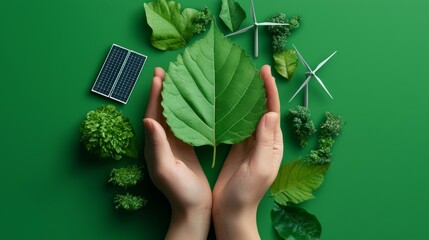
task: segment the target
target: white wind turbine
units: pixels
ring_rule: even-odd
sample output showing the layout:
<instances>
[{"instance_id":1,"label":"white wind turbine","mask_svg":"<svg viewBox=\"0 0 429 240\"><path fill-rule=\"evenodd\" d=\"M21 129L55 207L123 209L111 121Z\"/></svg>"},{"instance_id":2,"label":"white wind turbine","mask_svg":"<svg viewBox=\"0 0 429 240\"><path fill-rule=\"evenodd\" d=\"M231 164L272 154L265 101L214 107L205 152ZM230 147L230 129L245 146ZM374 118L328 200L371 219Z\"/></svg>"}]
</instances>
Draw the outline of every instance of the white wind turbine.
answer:
<instances>
[{"instance_id":1,"label":"white wind turbine","mask_svg":"<svg viewBox=\"0 0 429 240\"><path fill-rule=\"evenodd\" d=\"M253 0L251 0L251 15L253 19L253 24L249 26L232 33L231 33L225 36L228 37L240 34L248 31L253 28L255 29L254 36L254 56L257 57L258 57L258 27L261 26L280 26L289 25L288 23L284 23L264 22L260 22L262 23L257 22L255 11L254 4Z\"/></svg>"},{"instance_id":2,"label":"white wind turbine","mask_svg":"<svg viewBox=\"0 0 429 240\"><path fill-rule=\"evenodd\" d=\"M330 93L321 80L316 74L316 73L332 56L336 54L337 51L336 51L318 65L317 66L314 70L311 69L305 60L295 46L293 45L297 53L299 58L302 63L307 69L306 75L306 79L304 82L292 97L289 102L291 102L298 93L305 87L305 92L304 105L307 109L308 107L308 84L311 78L314 76L319 83L331 98L333 99L332 95Z\"/></svg>"}]
</instances>

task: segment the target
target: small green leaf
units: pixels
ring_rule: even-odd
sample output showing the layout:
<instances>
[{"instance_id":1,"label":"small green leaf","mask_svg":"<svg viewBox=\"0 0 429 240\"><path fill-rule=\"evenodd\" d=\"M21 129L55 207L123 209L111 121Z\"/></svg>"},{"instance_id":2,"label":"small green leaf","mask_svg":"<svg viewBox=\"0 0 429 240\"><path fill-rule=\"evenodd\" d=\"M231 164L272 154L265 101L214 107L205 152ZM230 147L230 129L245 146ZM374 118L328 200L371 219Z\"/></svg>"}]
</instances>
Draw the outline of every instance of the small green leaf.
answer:
<instances>
[{"instance_id":1,"label":"small green leaf","mask_svg":"<svg viewBox=\"0 0 429 240\"><path fill-rule=\"evenodd\" d=\"M278 204L285 205L289 203L297 204L313 198L313 191L319 188L324 179L324 176L329 167L329 164L315 165L309 165L304 163L300 160L296 160L292 162L284 164L280 169L277 177L271 187L271 195Z\"/></svg>"},{"instance_id":2,"label":"small green leaf","mask_svg":"<svg viewBox=\"0 0 429 240\"><path fill-rule=\"evenodd\" d=\"M298 64L298 59L295 50L291 49L274 53L273 57L274 59L274 66L277 72L282 76L289 80L292 78L294 73L297 68Z\"/></svg>"},{"instance_id":3,"label":"small green leaf","mask_svg":"<svg viewBox=\"0 0 429 240\"><path fill-rule=\"evenodd\" d=\"M180 4L172 0L159 0L155 2L145 3L144 4L145 11L148 24L152 29L151 44L156 48L163 50L174 50L185 46L196 32L201 32L200 25L196 30L194 24L194 20L199 17L200 12L194 9L188 8L184 9L181 13L181 8Z\"/></svg>"},{"instance_id":4,"label":"small green leaf","mask_svg":"<svg viewBox=\"0 0 429 240\"><path fill-rule=\"evenodd\" d=\"M277 232L283 239L292 240L319 240L321 235L322 228L320 223L316 217L303 209L295 206L281 206L276 204L271 213L272 224L274 228Z\"/></svg>"},{"instance_id":5,"label":"small green leaf","mask_svg":"<svg viewBox=\"0 0 429 240\"><path fill-rule=\"evenodd\" d=\"M213 24L205 37L186 49L184 53L178 56L177 60L170 64L166 77L163 83L162 98L163 113L173 133L183 141L194 146L210 145L216 147L219 143L234 144L242 141L253 133L260 118L266 111L265 105L266 101L263 82L258 71L245 51L223 36L218 28Z\"/></svg>"},{"instance_id":6,"label":"small green leaf","mask_svg":"<svg viewBox=\"0 0 429 240\"><path fill-rule=\"evenodd\" d=\"M246 17L246 13L245 12L242 8L239 3L238 3L233 0L222 0L221 12L220 12L219 16L220 18L231 31L237 31L242 23Z\"/></svg>"}]
</instances>

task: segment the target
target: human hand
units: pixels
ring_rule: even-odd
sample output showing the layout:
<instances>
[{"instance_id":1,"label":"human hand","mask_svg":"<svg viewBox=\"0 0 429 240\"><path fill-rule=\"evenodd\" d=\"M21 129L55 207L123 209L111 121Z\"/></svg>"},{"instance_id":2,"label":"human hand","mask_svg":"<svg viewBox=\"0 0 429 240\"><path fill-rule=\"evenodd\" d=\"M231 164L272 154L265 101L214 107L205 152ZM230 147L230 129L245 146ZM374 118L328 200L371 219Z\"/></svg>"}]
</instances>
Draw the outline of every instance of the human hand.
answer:
<instances>
[{"instance_id":1,"label":"human hand","mask_svg":"<svg viewBox=\"0 0 429 240\"><path fill-rule=\"evenodd\" d=\"M260 73L263 80L267 95L267 108L268 112L261 118L254 135L250 137L243 142L232 147L225 161L214 188L213 193L213 208L212 213L217 239L259 239L259 235L256 224L256 212L260 201L267 190L275 179L283 156L283 142L282 133L280 127L280 103L276 85L269 66L265 65L261 69Z\"/></svg>"},{"instance_id":2,"label":"human hand","mask_svg":"<svg viewBox=\"0 0 429 240\"><path fill-rule=\"evenodd\" d=\"M154 183L167 198L169 200L172 210L170 226L165 239L206 239L210 225L212 201L212 195L210 187L193 148L175 137L167 125L162 114L161 97L162 82L165 77L165 71L161 68L156 68L153 79L150 97L144 121L146 133L145 156L150 177Z\"/></svg>"}]
</instances>

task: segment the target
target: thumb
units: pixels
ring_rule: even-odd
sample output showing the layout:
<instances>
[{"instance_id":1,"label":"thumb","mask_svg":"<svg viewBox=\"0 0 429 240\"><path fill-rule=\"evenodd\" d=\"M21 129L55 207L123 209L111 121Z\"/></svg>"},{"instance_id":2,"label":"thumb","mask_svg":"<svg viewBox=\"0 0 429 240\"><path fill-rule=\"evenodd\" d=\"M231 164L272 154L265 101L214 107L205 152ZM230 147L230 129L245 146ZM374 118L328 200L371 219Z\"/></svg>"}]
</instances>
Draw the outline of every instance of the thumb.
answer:
<instances>
[{"instance_id":1,"label":"thumb","mask_svg":"<svg viewBox=\"0 0 429 240\"><path fill-rule=\"evenodd\" d=\"M271 165L266 163L272 158L275 141L275 135L276 129L279 124L279 114L275 112L268 112L262 117L258 125L256 132L256 141L254 161L256 161L256 164L259 165L259 163L265 165Z\"/></svg>"},{"instance_id":2,"label":"thumb","mask_svg":"<svg viewBox=\"0 0 429 240\"><path fill-rule=\"evenodd\" d=\"M146 118L143 120L146 131L145 138L145 155L147 164L150 172L153 169L158 169L163 168L169 165L174 159L169 142L168 141L165 131L161 125L155 120L150 118Z\"/></svg>"}]
</instances>

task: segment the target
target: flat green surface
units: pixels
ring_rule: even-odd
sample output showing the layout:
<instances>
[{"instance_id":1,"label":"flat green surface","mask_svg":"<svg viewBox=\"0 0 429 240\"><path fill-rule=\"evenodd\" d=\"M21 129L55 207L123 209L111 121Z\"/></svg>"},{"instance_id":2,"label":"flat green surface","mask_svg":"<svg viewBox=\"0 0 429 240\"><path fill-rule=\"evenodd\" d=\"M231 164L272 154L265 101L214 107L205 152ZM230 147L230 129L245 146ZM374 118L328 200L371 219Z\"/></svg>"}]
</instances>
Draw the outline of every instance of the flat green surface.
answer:
<instances>
[{"instance_id":1,"label":"flat green surface","mask_svg":"<svg viewBox=\"0 0 429 240\"><path fill-rule=\"evenodd\" d=\"M118 190L106 184L110 169L123 163L92 159L80 148L78 128L87 112L103 104L114 103L130 118L136 129L140 151L144 143L141 119L145 112L152 73L155 66L165 67L184 49L173 52L160 52L149 45L150 30L145 22L143 1L131 0L20 1L4 0L0 8L0 127L0 239L128 239L162 239L168 226L170 212L168 203L147 178L140 191L149 201L149 205L139 213L127 214L113 210L112 197ZM427 173L429 168L428 125L429 80L424 70L429 66L428 53L429 31L427 17L429 0L369 1L312 0L264 1L256 0L257 15L262 21L279 11L304 16L304 22L288 43L289 48L293 42L313 67L337 49L337 55L320 70L320 76L335 98L330 99L314 81L310 86L310 105L315 121L320 122L325 111L332 111L343 116L347 121L344 132L335 145L333 163L323 186L316 193L316 199L301 205L319 218L323 227L322 240L399 239L428 239L427 222L429 199ZM113 42L150 56L127 106L121 105L89 92L108 50ZM289 99L302 82L305 70L301 65L292 81L278 79L283 115L291 108L302 102L300 98L288 104ZM278 239L270 225L269 213L273 203L268 195L260 205L258 223L262 239ZM307 152L309 148L301 150L294 141L287 127L283 125L286 146L284 161L290 161ZM260 57L254 61L258 67L271 62L271 51L266 31L260 31ZM199 8L206 4L216 15L220 9L220 1L198 1L182 0L182 6ZM212 159L202 159L210 181L214 182L224 155L220 154L216 170L208 169ZM247 50L252 51L252 33L231 38ZM211 156L211 148L200 148L200 156ZM239 0L249 16L249 1ZM251 24L248 16L244 24Z\"/></svg>"}]
</instances>

